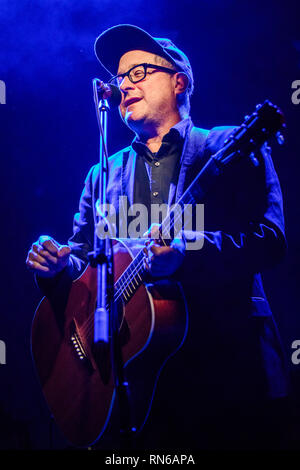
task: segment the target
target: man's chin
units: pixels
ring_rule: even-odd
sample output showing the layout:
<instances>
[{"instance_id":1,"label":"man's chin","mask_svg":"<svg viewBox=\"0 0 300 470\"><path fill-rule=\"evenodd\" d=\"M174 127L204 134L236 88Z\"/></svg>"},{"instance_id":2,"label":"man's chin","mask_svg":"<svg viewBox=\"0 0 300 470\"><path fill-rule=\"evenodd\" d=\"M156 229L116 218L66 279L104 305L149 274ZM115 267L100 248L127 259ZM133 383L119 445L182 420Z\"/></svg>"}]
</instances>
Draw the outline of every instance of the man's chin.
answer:
<instances>
[{"instance_id":1,"label":"man's chin","mask_svg":"<svg viewBox=\"0 0 300 470\"><path fill-rule=\"evenodd\" d=\"M133 110L131 111L126 111L125 118L124 117L125 122L135 121L139 121L141 120L141 116L136 112Z\"/></svg>"},{"instance_id":2,"label":"man's chin","mask_svg":"<svg viewBox=\"0 0 300 470\"><path fill-rule=\"evenodd\" d=\"M133 112L135 111L128 111L130 112L126 112L124 119L125 124L129 127L134 130L137 130L144 122L144 118L136 113Z\"/></svg>"}]
</instances>

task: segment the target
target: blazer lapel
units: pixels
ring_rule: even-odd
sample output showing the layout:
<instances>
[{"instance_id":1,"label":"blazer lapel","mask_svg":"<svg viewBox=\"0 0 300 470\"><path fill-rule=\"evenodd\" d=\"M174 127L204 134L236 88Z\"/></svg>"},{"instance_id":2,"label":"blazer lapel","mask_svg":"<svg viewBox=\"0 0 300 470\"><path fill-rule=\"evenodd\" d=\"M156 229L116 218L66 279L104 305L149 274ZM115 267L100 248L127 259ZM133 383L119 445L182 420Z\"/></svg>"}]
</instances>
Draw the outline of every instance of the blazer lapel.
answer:
<instances>
[{"instance_id":1,"label":"blazer lapel","mask_svg":"<svg viewBox=\"0 0 300 470\"><path fill-rule=\"evenodd\" d=\"M135 168L136 166L136 152L131 148L125 152L124 151L122 165L121 180L122 196L127 196L129 205L133 205L134 191Z\"/></svg>"},{"instance_id":2,"label":"blazer lapel","mask_svg":"<svg viewBox=\"0 0 300 470\"><path fill-rule=\"evenodd\" d=\"M171 205L178 201L188 186L200 170L202 165L204 153L206 139L209 133L209 130L201 129L195 127L191 124L186 135L182 155L179 164L179 171L178 182L172 182L170 187L168 204Z\"/></svg>"}]
</instances>

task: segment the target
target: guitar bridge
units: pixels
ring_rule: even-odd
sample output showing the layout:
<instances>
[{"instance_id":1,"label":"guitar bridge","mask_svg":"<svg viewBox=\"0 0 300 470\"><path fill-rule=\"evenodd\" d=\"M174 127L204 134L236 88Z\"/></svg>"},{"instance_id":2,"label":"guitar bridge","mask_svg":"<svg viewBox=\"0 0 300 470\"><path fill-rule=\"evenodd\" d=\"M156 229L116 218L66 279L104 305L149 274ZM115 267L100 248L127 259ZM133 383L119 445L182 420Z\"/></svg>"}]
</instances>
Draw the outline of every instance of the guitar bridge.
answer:
<instances>
[{"instance_id":1,"label":"guitar bridge","mask_svg":"<svg viewBox=\"0 0 300 470\"><path fill-rule=\"evenodd\" d=\"M74 350L78 358L89 370L91 372L95 369L93 366L92 362L89 357L88 354L80 337L80 334L77 327L76 321L77 320L73 319L73 328L72 328L70 340Z\"/></svg>"},{"instance_id":2,"label":"guitar bridge","mask_svg":"<svg viewBox=\"0 0 300 470\"><path fill-rule=\"evenodd\" d=\"M82 345L79 337L77 333L75 332L74 332L71 337L71 341L78 356L80 360L88 359L86 354Z\"/></svg>"}]
</instances>

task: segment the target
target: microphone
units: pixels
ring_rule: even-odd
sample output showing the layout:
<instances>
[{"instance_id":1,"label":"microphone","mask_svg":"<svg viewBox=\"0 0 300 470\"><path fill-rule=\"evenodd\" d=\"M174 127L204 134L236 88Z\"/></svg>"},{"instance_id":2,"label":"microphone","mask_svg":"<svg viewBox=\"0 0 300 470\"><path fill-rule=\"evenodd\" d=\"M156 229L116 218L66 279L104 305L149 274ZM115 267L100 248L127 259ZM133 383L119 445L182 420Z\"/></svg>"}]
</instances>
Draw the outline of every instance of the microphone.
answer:
<instances>
[{"instance_id":1,"label":"microphone","mask_svg":"<svg viewBox=\"0 0 300 470\"><path fill-rule=\"evenodd\" d=\"M96 92L99 98L100 99L104 99L108 101L111 107L116 107L120 104L122 99L122 95L121 92L117 86L111 84L105 83L96 77L93 81L94 94Z\"/></svg>"}]
</instances>

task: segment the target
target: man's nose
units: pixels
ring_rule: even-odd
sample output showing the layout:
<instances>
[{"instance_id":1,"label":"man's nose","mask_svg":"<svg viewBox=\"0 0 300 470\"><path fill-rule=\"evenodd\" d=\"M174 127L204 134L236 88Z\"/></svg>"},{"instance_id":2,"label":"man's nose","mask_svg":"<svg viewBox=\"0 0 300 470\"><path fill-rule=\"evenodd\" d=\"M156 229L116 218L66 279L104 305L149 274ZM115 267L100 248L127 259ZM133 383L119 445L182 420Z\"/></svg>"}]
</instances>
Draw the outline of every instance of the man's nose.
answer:
<instances>
[{"instance_id":1,"label":"man's nose","mask_svg":"<svg viewBox=\"0 0 300 470\"><path fill-rule=\"evenodd\" d=\"M135 87L134 83L133 83L130 81L128 76L125 76L123 79L123 80L119 86L120 90L125 93L127 90L132 89Z\"/></svg>"}]
</instances>

